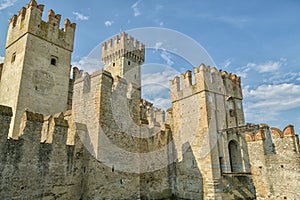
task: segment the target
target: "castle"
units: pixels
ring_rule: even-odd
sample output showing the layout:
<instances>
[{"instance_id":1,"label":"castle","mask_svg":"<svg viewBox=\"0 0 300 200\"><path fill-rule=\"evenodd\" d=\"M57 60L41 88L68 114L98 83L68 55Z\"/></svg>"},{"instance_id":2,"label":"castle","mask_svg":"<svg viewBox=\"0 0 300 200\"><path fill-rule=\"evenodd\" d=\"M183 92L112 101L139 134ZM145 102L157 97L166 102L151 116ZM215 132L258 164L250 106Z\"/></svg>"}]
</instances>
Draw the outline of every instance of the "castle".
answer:
<instances>
[{"instance_id":1,"label":"castle","mask_svg":"<svg viewBox=\"0 0 300 200\"><path fill-rule=\"evenodd\" d=\"M290 124L282 131L264 124L260 125L245 123L242 100L241 77L203 64L170 81L172 107L166 111L156 108L149 102L141 98L141 67L145 58L145 46L123 32L102 45L102 60L106 69L97 71L90 75L79 70L75 67L71 78L71 61L76 25L65 19L64 27L60 29L61 16L50 9L47 22L41 20L44 7L33 0L10 19L8 30L4 63L0 67L0 199L76 199L80 200L97 199L262 199L300 199L300 150L298 137ZM192 75L196 81L193 85Z\"/></svg>"}]
</instances>

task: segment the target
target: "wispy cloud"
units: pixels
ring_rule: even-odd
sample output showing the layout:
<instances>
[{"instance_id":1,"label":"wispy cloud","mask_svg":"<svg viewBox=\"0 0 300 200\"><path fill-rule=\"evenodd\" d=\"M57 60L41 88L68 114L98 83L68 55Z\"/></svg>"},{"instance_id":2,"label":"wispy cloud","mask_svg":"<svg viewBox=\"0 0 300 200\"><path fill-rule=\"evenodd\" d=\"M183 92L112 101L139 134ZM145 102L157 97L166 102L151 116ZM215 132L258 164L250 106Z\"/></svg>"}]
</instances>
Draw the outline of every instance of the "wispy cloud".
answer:
<instances>
[{"instance_id":1,"label":"wispy cloud","mask_svg":"<svg viewBox=\"0 0 300 200\"><path fill-rule=\"evenodd\" d=\"M148 64L142 67L151 71L147 72L143 72L142 83L142 90L143 98L144 98L150 101L157 107L161 108L165 110L171 106L171 103L169 91L169 80L173 79L175 76L179 74L179 72L172 68L168 66L160 64Z\"/></svg>"},{"instance_id":2,"label":"wispy cloud","mask_svg":"<svg viewBox=\"0 0 300 200\"><path fill-rule=\"evenodd\" d=\"M154 46L155 50L161 49L159 48L162 48L162 44L164 43L160 42L156 42L155 44L155 48Z\"/></svg>"},{"instance_id":3,"label":"wispy cloud","mask_svg":"<svg viewBox=\"0 0 300 200\"><path fill-rule=\"evenodd\" d=\"M141 15L141 13L138 7L138 6L140 2L140 0L138 0L138 1L134 3L131 7L132 8L134 12L134 16L136 17L140 15Z\"/></svg>"},{"instance_id":4,"label":"wispy cloud","mask_svg":"<svg viewBox=\"0 0 300 200\"><path fill-rule=\"evenodd\" d=\"M277 62L272 61L268 61L268 62L261 64L249 63L248 66L251 67L252 67L260 73L276 72L282 65L282 62L280 61L275 61Z\"/></svg>"},{"instance_id":5,"label":"wispy cloud","mask_svg":"<svg viewBox=\"0 0 300 200\"><path fill-rule=\"evenodd\" d=\"M0 11L12 6L13 6L16 1L17 0L3 0L5 1L1 1L0 6Z\"/></svg>"},{"instance_id":6,"label":"wispy cloud","mask_svg":"<svg viewBox=\"0 0 300 200\"><path fill-rule=\"evenodd\" d=\"M162 50L164 51L161 53L162 60L163 58L167 63L168 66L170 66L174 64L174 63L171 58L171 56L166 50Z\"/></svg>"},{"instance_id":7,"label":"wispy cloud","mask_svg":"<svg viewBox=\"0 0 300 200\"><path fill-rule=\"evenodd\" d=\"M3 63L4 61L4 57L0 56L0 63Z\"/></svg>"},{"instance_id":8,"label":"wispy cloud","mask_svg":"<svg viewBox=\"0 0 300 200\"><path fill-rule=\"evenodd\" d=\"M88 57L84 57L80 59L80 60L76 62L72 62L72 66L75 67L75 66L78 67L83 70L89 73L92 73L102 68L101 60L100 60L97 58L90 57L86 56Z\"/></svg>"},{"instance_id":9,"label":"wispy cloud","mask_svg":"<svg viewBox=\"0 0 300 200\"><path fill-rule=\"evenodd\" d=\"M218 16L214 18L216 19L215 20L223 22L234 25L240 27L241 27L246 23L250 21L248 18L239 16L235 17L236 16Z\"/></svg>"},{"instance_id":10,"label":"wispy cloud","mask_svg":"<svg viewBox=\"0 0 300 200\"><path fill-rule=\"evenodd\" d=\"M232 59L230 58L228 59L226 59L222 64L221 68L227 68L231 65L232 61Z\"/></svg>"},{"instance_id":11,"label":"wispy cloud","mask_svg":"<svg viewBox=\"0 0 300 200\"><path fill-rule=\"evenodd\" d=\"M106 27L113 26L111 25L115 22L114 21L110 21L108 20L104 22L104 24Z\"/></svg>"},{"instance_id":12,"label":"wispy cloud","mask_svg":"<svg viewBox=\"0 0 300 200\"><path fill-rule=\"evenodd\" d=\"M249 17L245 16L238 16L220 15L213 15L209 13L199 13L198 16L199 17L203 19L213 21L220 22L232 25L240 28L244 26L246 24L252 20Z\"/></svg>"},{"instance_id":13,"label":"wispy cloud","mask_svg":"<svg viewBox=\"0 0 300 200\"><path fill-rule=\"evenodd\" d=\"M267 62L260 64L252 63L248 63L246 67L247 69L251 69L255 70L260 73L273 73L279 70L279 69L282 65L283 63L280 61L267 61Z\"/></svg>"},{"instance_id":14,"label":"wispy cloud","mask_svg":"<svg viewBox=\"0 0 300 200\"><path fill-rule=\"evenodd\" d=\"M264 62L265 63L251 63L253 62L248 63L244 66L239 68L237 68L237 74L243 78L246 78L248 74L248 73L253 72L261 74L266 74L269 76L268 81L270 81L273 79L277 79L277 76L281 76L283 75L279 72L282 67L287 65L286 62L287 60L283 58L279 59L281 60L276 61L272 61L272 60Z\"/></svg>"},{"instance_id":15,"label":"wispy cloud","mask_svg":"<svg viewBox=\"0 0 300 200\"><path fill-rule=\"evenodd\" d=\"M90 19L89 18L89 16L86 16L81 13L77 12L73 12L73 14L74 14L76 18L74 19L82 21Z\"/></svg>"},{"instance_id":16,"label":"wispy cloud","mask_svg":"<svg viewBox=\"0 0 300 200\"><path fill-rule=\"evenodd\" d=\"M278 118L282 112L292 109L300 108L300 85L295 84L291 83L283 83L285 84L271 85L262 85L250 90L250 86L246 86L243 90L244 97L246 101L245 104L245 112L247 119L251 122L255 121L266 122L266 120L270 122L279 123Z\"/></svg>"},{"instance_id":17,"label":"wispy cloud","mask_svg":"<svg viewBox=\"0 0 300 200\"><path fill-rule=\"evenodd\" d=\"M243 88L244 104L244 110L246 118L248 122L263 123L261 122L268 123L275 125L284 126L284 119L290 119L282 114L290 112L293 110L300 110L300 85L297 79L300 81L300 74L295 67L286 67L290 64L286 58L281 58L277 60L270 60L259 63L250 62L244 66L237 69L237 74L244 78L248 77L242 82L247 85Z\"/></svg>"},{"instance_id":18,"label":"wispy cloud","mask_svg":"<svg viewBox=\"0 0 300 200\"><path fill-rule=\"evenodd\" d=\"M155 45L155 51L161 50L162 51L160 55L162 59L166 61L167 65L170 66L174 64L173 60L172 62L171 54L167 52L167 50L163 47L163 43L161 42L156 42Z\"/></svg>"},{"instance_id":19,"label":"wispy cloud","mask_svg":"<svg viewBox=\"0 0 300 200\"><path fill-rule=\"evenodd\" d=\"M250 108L261 109L259 108L267 109L275 111L279 111L293 108L298 107L300 107L300 85L295 84L291 83L288 84L286 83L282 84L274 85L262 85L258 87L255 89L249 89L249 87L244 88L244 96L250 100L249 108Z\"/></svg>"}]
</instances>

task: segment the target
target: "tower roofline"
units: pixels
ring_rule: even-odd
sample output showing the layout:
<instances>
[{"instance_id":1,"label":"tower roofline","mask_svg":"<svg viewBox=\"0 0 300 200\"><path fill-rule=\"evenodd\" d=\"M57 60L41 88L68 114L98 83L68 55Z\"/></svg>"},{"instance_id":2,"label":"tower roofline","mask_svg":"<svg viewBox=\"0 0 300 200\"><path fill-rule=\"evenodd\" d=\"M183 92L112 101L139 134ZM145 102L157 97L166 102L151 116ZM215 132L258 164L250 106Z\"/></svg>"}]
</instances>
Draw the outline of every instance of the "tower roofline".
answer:
<instances>
[{"instance_id":1,"label":"tower roofline","mask_svg":"<svg viewBox=\"0 0 300 200\"><path fill-rule=\"evenodd\" d=\"M102 44L102 61L105 65L106 64L113 62L113 61L118 59L121 57L127 57L131 59L140 63L140 64L144 62L145 52L145 45L131 36L124 32L122 32L118 35L117 35L112 39L110 39Z\"/></svg>"},{"instance_id":2,"label":"tower roofline","mask_svg":"<svg viewBox=\"0 0 300 200\"><path fill-rule=\"evenodd\" d=\"M71 23L69 19L64 20L64 24L63 28L60 28L61 15L55 13L52 9L48 11L48 21L42 21L42 16L44 9L44 5L40 4L37 4L35 0L31 0L26 7L22 7L19 11L17 15L15 15L10 19L6 44L6 48L7 48L16 41L27 33L30 33L42 39L46 40L66 49L73 52L74 35L76 27L76 23Z\"/></svg>"}]
</instances>

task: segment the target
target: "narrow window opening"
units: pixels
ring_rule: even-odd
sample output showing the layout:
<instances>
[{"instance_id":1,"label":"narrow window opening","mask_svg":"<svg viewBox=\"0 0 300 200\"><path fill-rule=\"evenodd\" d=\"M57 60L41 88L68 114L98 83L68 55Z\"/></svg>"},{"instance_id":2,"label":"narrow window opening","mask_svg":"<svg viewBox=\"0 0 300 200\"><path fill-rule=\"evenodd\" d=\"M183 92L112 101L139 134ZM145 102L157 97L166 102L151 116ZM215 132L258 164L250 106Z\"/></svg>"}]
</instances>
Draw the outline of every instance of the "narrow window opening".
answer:
<instances>
[{"instance_id":1,"label":"narrow window opening","mask_svg":"<svg viewBox=\"0 0 300 200\"><path fill-rule=\"evenodd\" d=\"M197 165L196 160L193 159L192 162L192 167L196 167Z\"/></svg>"},{"instance_id":2,"label":"narrow window opening","mask_svg":"<svg viewBox=\"0 0 300 200\"><path fill-rule=\"evenodd\" d=\"M230 117L234 117L235 116L234 111L235 110L231 109L229 111Z\"/></svg>"},{"instance_id":3,"label":"narrow window opening","mask_svg":"<svg viewBox=\"0 0 300 200\"><path fill-rule=\"evenodd\" d=\"M38 90L37 86L35 86L35 90Z\"/></svg>"},{"instance_id":4,"label":"narrow window opening","mask_svg":"<svg viewBox=\"0 0 300 200\"><path fill-rule=\"evenodd\" d=\"M114 172L115 170L114 171L114 167L113 165L111 171Z\"/></svg>"},{"instance_id":5,"label":"narrow window opening","mask_svg":"<svg viewBox=\"0 0 300 200\"><path fill-rule=\"evenodd\" d=\"M135 80L136 78L136 73L134 76Z\"/></svg>"},{"instance_id":6,"label":"narrow window opening","mask_svg":"<svg viewBox=\"0 0 300 200\"><path fill-rule=\"evenodd\" d=\"M130 61L128 61L128 65L130 65Z\"/></svg>"},{"instance_id":7,"label":"narrow window opening","mask_svg":"<svg viewBox=\"0 0 300 200\"><path fill-rule=\"evenodd\" d=\"M16 57L16 53L15 51L12 55L11 59L11 63L13 63L15 61Z\"/></svg>"},{"instance_id":8,"label":"narrow window opening","mask_svg":"<svg viewBox=\"0 0 300 200\"><path fill-rule=\"evenodd\" d=\"M113 67L115 67L115 63L113 63Z\"/></svg>"},{"instance_id":9,"label":"narrow window opening","mask_svg":"<svg viewBox=\"0 0 300 200\"><path fill-rule=\"evenodd\" d=\"M56 66L57 62L56 58L51 58L51 65L52 65Z\"/></svg>"}]
</instances>

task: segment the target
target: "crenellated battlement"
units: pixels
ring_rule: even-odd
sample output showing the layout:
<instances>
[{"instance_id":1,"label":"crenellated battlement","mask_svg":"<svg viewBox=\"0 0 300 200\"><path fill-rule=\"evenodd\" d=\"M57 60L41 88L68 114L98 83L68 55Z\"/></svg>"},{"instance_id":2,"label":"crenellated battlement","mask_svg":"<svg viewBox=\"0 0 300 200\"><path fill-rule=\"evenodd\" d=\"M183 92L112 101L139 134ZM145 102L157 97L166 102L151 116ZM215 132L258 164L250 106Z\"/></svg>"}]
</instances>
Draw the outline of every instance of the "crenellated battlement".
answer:
<instances>
[{"instance_id":1,"label":"crenellated battlement","mask_svg":"<svg viewBox=\"0 0 300 200\"><path fill-rule=\"evenodd\" d=\"M294 131L294 126L292 125L287 125L283 130L273 127L270 128L267 124L263 124L257 125L253 124L250 126L247 125L247 129L246 136L247 142L251 142L261 140L266 140L267 138L266 133L267 135L269 131L270 133L268 134L272 134L272 136L273 140L277 138L280 138L297 136Z\"/></svg>"},{"instance_id":2,"label":"crenellated battlement","mask_svg":"<svg viewBox=\"0 0 300 200\"><path fill-rule=\"evenodd\" d=\"M206 66L202 64L198 67L194 67L194 72L195 84L192 84L192 73L189 69L186 73L180 75L180 77L176 76L174 79L169 81L172 99L172 101L180 99L190 95L198 93L202 91L208 91L225 95L229 97L234 97L242 100L241 80L238 76L234 74L228 73L226 71L218 70L214 67Z\"/></svg>"},{"instance_id":3,"label":"crenellated battlement","mask_svg":"<svg viewBox=\"0 0 300 200\"><path fill-rule=\"evenodd\" d=\"M102 62L106 65L107 65L122 57L125 57L132 60L137 63L141 64L144 62L145 52L145 47L142 43L130 36L129 37L127 33L121 31L120 35L115 36L114 38L107 41L102 44Z\"/></svg>"},{"instance_id":4,"label":"crenellated battlement","mask_svg":"<svg viewBox=\"0 0 300 200\"><path fill-rule=\"evenodd\" d=\"M129 84L125 78L118 76L113 77L111 73L106 70L102 69L97 71L96 71L91 74L84 72L81 71L76 74L76 76L74 84L83 84L81 88L85 91L90 91L93 86L99 81L100 81L102 86L110 88L111 92L120 92L121 88L123 90L122 94L127 94L126 97L130 99L131 97L130 93L134 90L140 90L140 89L136 84L131 82ZM99 77L103 77L99 79ZM105 77L107 78L102 78Z\"/></svg>"},{"instance_id":5,"label":"crenellated battlement","mask_svg":"<svg viewBox=\"0 0 300 200\"><path fill-rule=\"evenodd\" d=\"M141 124L146 124L150 126L151 127L155 126L163 128L163 126L165 122L165 111L159 108L153 106L153 104L147 100L141 99L140 104L140 118Z\"/></svg>"},{"instance_id":6,"label":"crenellated battlement","mask_svg":"<svg viewBox=\"0 0 300 200\"><path fill-rule=\"evenodd\" d=\"M44 5L38 5L35 0L31 0L29 4L25 7L21 8L17 15L14 15L10 20L7 38L6 47L8 47L25 34L28 33L55 44L68 50L73 52L73 46L74 36L76 25L75 23L71 23L69 19L64 20L64 27L60 28L61 15L56 13L52 10L48 10L48 21L46 22L42 20L42 16L44 8Z\"/></svg>"},{"instance_id":7,"label":"crenellated battlement","mask_svg":"<svg viewBox=\"0 0 300 200\"><path fill-rule=\"evenodd\" d=\"M21 121L20 128L20 132L18 140L26 138L33 139L32 137L36 138L36 141L27 141L31 143L34 142L39 142L42 144L47 144L60 143L66 145L74 145L74 141L76 129L69 130L69 124L66 118L69 115L68 112L66 114L62 113L57 113L53 115L45 116L45 118L42 114L36 113L26 110L23 114ZM11 118L12 114L11 108L0 105L0 116L1 120L6 116ZM2 128L3 128L3 125L8 128L11 120L7 121L1 121L0 123ZM8 129L3 129L2 130L1 135L6 135L6 139L9 131ZM73 143L71 144L67 144L67 139ZM54 137L55 134L58 134L59 136ZM64 143L62 143L61 139L63 139ZM2 139L1 142L5 142ZM33 134L33 136L29 135ZM33 144L36 145L38 144Z\"/></svg>"},{"instance_id":8,"label":"crenellated battlement","mask_svg":"<svg viewBox=\"0 0 300 200\"><path fill-rule=\"evenodd\" d=\"M249 143L261 141L263 146L264 146L264 150L267 155L272 154L279 154L300 153L299 146L299 141L298 136L294 131L294 127L291 125L286 126L282 131L280 129L272 127L271 128L266 124L259 124L261 125L256 125L252 126L252 129L248 128L245 134L246 141Z\"/></svg>"}]
</instances>

